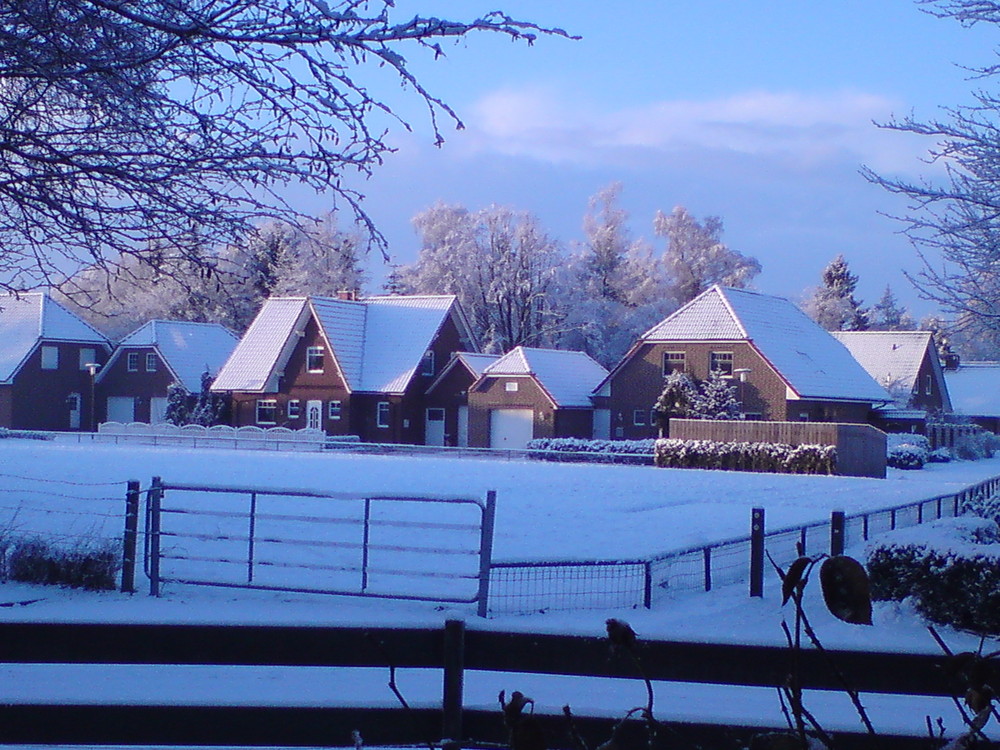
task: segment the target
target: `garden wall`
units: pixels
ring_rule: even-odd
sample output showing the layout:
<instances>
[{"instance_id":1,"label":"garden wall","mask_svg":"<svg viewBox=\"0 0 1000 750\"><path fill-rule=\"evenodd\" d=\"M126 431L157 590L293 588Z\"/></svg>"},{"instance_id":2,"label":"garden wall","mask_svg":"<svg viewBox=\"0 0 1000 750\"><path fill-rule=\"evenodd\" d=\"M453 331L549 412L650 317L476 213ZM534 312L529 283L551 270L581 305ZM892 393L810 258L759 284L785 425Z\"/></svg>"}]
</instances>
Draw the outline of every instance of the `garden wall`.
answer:
<instances>
[{"instance_id":1,"label":"garden wall","mask_svg":"<svg viewBox=\"0 0 1000 750\"><path fill-rule=\"evenodd\" d=\"M670 423L670 438L687 440L709 440L719 442L751 442L782 443L795 446L805 444L834 445L837 449L837 475L882 478L886 477L886 434L870 425L841 423L754 421L732 420L700 420L671 418Z\"/></svg>"}]
</instances>

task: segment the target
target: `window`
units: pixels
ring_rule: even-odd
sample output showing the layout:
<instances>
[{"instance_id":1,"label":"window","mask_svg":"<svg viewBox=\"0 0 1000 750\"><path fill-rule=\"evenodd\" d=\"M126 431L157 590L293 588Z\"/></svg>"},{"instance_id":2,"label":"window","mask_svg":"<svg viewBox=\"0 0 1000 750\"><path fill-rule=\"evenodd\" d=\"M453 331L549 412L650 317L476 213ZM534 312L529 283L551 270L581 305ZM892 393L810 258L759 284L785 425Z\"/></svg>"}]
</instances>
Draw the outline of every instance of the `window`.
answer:
<instances>
[{"instance_id":1,"label":"window","mask_svg":"<svg viewBox=\"0 0 1000 750\"><path fill-rule=\"evenodd\" d=\"M930 395L933 391L933 379L932 375L925 375L925 394Z\"/></svg>"},{"instance_id":2,"label":"window","mask_svg":"<svg viewBox=\"0 0 1000 750\"><path fill-rule=\"evenodd\" d=\"M58 369L59 361L59 351L57 346L41 346L41 368L47 370L54 370Z\"/></svg>"},{"instance_id":3,"label":"window","mask_svg":"<svg viewBox=\"0 0 1000 750\"><path fill-rule=\"evenodd\" d=\"M678 372L682 373L686 371L685 352L671 351L663 353L663 373L664 377L674 372Z\"/></svg>"},{"instance_id":4,"label":"window","mask_svg":"<svg viewBox=\"0 0 1000 750\"><path fill-rule=\"evenodd\" d=\"M340 420L342 415L342 402L339 400L332 400L328 402L328 418L331 420Z\"/></svg>"},{"instance_id":5,"label":"window","mask_svg":"<svg viewBox=\"0 0 1000 750\"><path fill-rule=\"evenodd\" d=\"M300 400L296 399L287 401L287 417L290 419L297 419L300 415Z\"/></svg>"},{"instance_id":6,"label":"window","mask_svg":"<svg viewBox=\"0 0 1000 750\"><path fill-rule=\"evenodd\" d=\"M376 423L378 428L389 428L389 411L390 403L382 401L377 403Z\"/></svg>"},{"instance_id":7,"label":"window","mask_svg":"<svg viewBox=\"0 0 1000 750\"><path fill-rule=\"evenodd\" d=\"M146 353L146 359L145 368L147 372L156 372L158 364L158 359L156 354L152 352Z\"/></svg>"},{"instance_id":8,"label":"window","mask_svg":"<svg viewBox=\"0 0 1000 750\"><path fill-rule=\"evenodd\" d=\"M257 400L256 405L256 422L259 424L275 424L277 415L277 402L273 399L267 399L265 400Z\"/></svg>"},{"instance_id":9,"label":"window","mask_svg":"<svg viewBox=\"0 0 1000 750\"><path fill-rule=\"evenodd\" d=\"M306 357L306 370L310 373L322 373L324 370L324 348L321 346L312 346L307 348Z\"/></svg>"},{"instance_id":10,"label":"window","mask_svg":"<svg viewBox=\"0 0 1000 750\"><path fill-rule=\"evenodd\" d=\"M647 411L638 409L633 411L633 424L636 426L644 426L648 423L646 421L647 415Z\"/></svg>"},{"instance_id":11,"label":"window","mask_svg":"<svg viewBox=\"0 0 1000 750\"><path fill-rule=\"evenodd\" d=\"M505 392L518 392L518 382L514 381L509 381L505 383Z\"/></svg>"},{"instance_id":12,"label":"window","mask_svg":"<svg viewBox=\"0 0 1000 750\"><path fill-rule=\"evenodd\" d=\"M717 371L724 376L729 377L733 376L733 354L730 352L711 352L710 357L710 371Z\"/></svg>"},{"instance_id":13,"label":"window","mask_svg":"<svg viewBox=\"0 0 1000 750\"><path fill-rule=\"evenodd\" d=\"M139 352L129 352L127 355L127 372L138 372L139 368Z\"/></svg>"},{"instance_id":14,"label":"window","mask_svg":"<svg viewBox=\"0 0 1000 750\"><path fill-rule=\"evenodd\" d=\"M435 373L435 353L431 350L427 350L422 358L421 367L421 374L425 376L433 376Z\"/></svg>"},{"instance_id":15,"label":"window","mask_svg":"<svg viewBox=\"0 0 1000 750\"><path fill-rule=\"evenodd\" d=\"M96 353L96 349L92 348L81 348L79 352L79 366L80 370L87 370L89 365L97 364Z\"/></svg>"}]
</instances>

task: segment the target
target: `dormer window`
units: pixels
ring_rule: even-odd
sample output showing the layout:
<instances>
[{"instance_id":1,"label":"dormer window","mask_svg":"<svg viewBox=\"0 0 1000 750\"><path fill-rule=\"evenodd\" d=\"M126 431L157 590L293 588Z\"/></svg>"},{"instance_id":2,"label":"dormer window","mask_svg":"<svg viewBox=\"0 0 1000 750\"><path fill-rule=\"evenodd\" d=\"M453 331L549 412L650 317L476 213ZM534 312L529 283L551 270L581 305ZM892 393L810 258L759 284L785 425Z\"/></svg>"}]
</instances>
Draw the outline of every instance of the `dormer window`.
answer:
<instances>
[{"instance_id":1,"label":"dormer window","mask_svg":"<svg viewBox=\"0 0 1000 750\"><path fill-rule=\"evenodd\" d=\"M307 348L306 357L306 371L309 373L323 373L324 369L324 348L321 346L312 346Z\"/></svg>"}]
</instances>

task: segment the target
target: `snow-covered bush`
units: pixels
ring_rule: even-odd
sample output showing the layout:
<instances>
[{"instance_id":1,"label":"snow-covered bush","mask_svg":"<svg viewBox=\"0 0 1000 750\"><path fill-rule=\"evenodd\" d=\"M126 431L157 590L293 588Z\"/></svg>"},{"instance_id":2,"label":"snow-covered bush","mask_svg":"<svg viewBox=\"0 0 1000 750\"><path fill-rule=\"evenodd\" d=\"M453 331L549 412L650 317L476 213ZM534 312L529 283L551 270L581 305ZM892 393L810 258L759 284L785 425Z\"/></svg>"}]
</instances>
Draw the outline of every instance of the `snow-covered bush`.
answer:
<instances>
[{"instance_id":1,"label":"snow-covered bush","mask_svg":"<svg viewBox=\"0 0 1000 750\"><path fill-rule=\"evenodd\" d=\"M0 427L0 439L9 438L29 439L40 440L50 440L54 436L41 432L30 431L22 430L13 430L8 428Z\"/></svg>"},{"instance_id":2,"label":"snow-covered bush","mask_svg":"<svg viewBox=\"0 0 1000 750\"><path fill-rule=\"evenodd\" d=\"M590 440L575 438L541 438L528 441L527 449L533 452L535 457L544 460L564 460L570 458L565 454L573 454L572 459L605 463L632 463L647 464L652 463L655 439L635 440Z\"/></svg>"},{"instance_id":3,"label":"snow-covered bush","mask_svg":"<svg viewBox=\"0 0 1000 750\"><path fill-rule=\"evenodd\" d=\"M993 453L1000 448L1000 439L994 434L985 430L977 430L969 434L960 435L951 451L954 457L964 460L978 460L992 457Z\"/></svg>"},{"instance_id":4,"label":"snow-covered bush","mask_svg":"<svg viewBox=\"0 0 1000 750\"><path fill-rule=\"evenodd\" d=\"M777 443L723 442L699 440L661 439L656 441L655 462L657 466L665 468L695 468L805 474L834 474L836 470L836 446L806 445L795 446Z\"/></svg>"},{"instance_id":5,"label":"snow-covered bush","mask_svg":"<svg viewBox=\"0 0 1000 750\"><path fill-rule=\"evenodd\" d=\"M63 585L94 590L114 590L116 583L116 578L120 565L121 553L117 546L110 542L83 544L67 549L57 547L38 537L15 541L7 553L7 575L10 580L51 585Z\"/></svg>"},{"instance_id":6,"label":"snow-covered bush","mask_svg":"<svg viewBox=\"0 0 1000 750\"><path fill-rule=\"evenodd\" d=\"M913 470L922 468L930 459L930 443L926 436L908 433L888 433L887 438L887 465L893 468Z\"/></svg>"},{"instance_id":7,"label":"snow-covered bush","mask_svg":"<svg viewBox=\"0 0 1000 750\"><path fill-rule=\"evenodd\" d=\"M972 515L935 522L887 534L870 546L867 555L867 566L874 599L900 601L910 596L918 612L931 621L986 634L1000 634L1000 530L995 522Z\"/></svg>"}]
</instances>

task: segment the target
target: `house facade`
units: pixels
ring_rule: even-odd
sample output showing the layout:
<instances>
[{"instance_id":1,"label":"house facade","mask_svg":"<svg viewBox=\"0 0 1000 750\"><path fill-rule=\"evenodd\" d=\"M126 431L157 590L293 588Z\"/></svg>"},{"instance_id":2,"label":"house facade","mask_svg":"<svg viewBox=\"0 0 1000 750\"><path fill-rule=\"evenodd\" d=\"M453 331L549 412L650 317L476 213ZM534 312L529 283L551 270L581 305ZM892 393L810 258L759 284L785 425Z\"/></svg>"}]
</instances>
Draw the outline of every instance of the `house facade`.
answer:
<instances>
[{"instance_id":1,"label":"house facade","mask_svg":"<svg viewBox=\"0 0 1000 750\"><path fill-rule=\"evenodd\" d=\"M591 439L594 434L594 409L590 396L609 372L583 352L517 347L487 367L469 391L469 440L471 446L504 449L523 449L531 439L560 437Z\"/></svg>"},{"instance_id":2,"label":"house facade","mask_svg":"<svg viewBox=\"0 0 1000 750\"><path fill-rule=\"evenodd\" d=\"M44 293L26 293L16 297L7 295L0 300L0 426L17 429L64 431L94 430L97 422L94 377L110 354L110 344L105 336Z\"/></svg>"},{"instance_id":3,"label":"house facade","mask_svg":"<svg viewBox=\"0 0 1000 750\"><path fill-rule=\"evenodd\" d=\"M469 447L469 392L482 375L486 367L497 361L500 355L459 352L454 354L428 388L425 398L426 418L425 441L426 445Z\"/></svg>"},{"instance_id":4,"label":"house facade","mask_svg":"<svg viewBox=\"0 0 1000 750\"><path fill-rule=\"evenodd\" d=\"M954 413L994 433L1000 434L1000 362L993 361L963 362L944 371Z\"/></svg>"},{"instance_id":5,"label":"house facade","mask_svg":"<svg viewBox=\"0 0 1000 750\"><path fill-rule=\"evenodd\" d=\"M177 382L193 395L200 392L203 372L214 378L235 347L238 337L223 326L216 324L155 320L147 323L120 341L108 362L97 375L98 414L103 421L160 423L165 421L169 387Z\"/></svg>"},{"instance_id":6,"label":"house facade","mask_svg":"<svg viewBox=\"0 0 1000 750\"><path fill-rule=\"evenodd\" d=\"M273 298L267 301L213 382L212 391L227 394L231 400L231 422L234 426L255 425L263 427L320 428L330 435L357 435L366 442L423 444L427 430L425 392L455 351L475 351L478 347L456 299L450 296L390 296L358 300L315 297Z\"/></svg>"},{"instance_id":7,"label":"house facade","mask_svg":"<svg viewBox=\"0 0 1000 750\"><path fill-rule=\"evenodd\" d=\"M706 379L713 369L733 381L742 418L751 420L868 423L874 406L892 401L887 392L854 360L848 350L786 299L744 290L715 286L688 303L644 334L595 392L595 407L605 411L611 437L629 439L656 437L660 429L653 408L663 388L664 378L672 372L683 372L698 380Z\"/></svg>"},{"instance_id":8,"label":"house facade","mask_svg":"<svg viewBox=\"0 0 1000 750\"><path fill-rule=\"evenodd\" d=\"M930 331L845 331L832 333L875 380L887 390L895 401L875 410L875 425L889 432L922 432L929 414L951 413L952 405L943 367Z\"/></svg>"}]
</instances>

